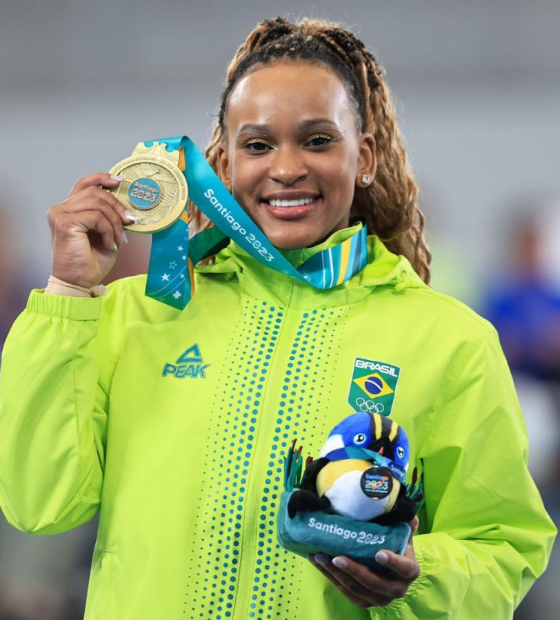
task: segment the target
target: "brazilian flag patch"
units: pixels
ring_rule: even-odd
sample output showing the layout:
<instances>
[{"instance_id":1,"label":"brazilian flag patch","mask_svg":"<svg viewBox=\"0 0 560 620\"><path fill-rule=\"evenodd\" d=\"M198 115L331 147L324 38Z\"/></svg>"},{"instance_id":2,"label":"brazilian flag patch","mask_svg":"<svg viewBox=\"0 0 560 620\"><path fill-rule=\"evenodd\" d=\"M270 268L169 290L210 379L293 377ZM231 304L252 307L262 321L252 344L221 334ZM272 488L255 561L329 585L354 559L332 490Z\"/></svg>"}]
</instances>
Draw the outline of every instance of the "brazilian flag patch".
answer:
<instances>
[{"instance_id":1,"label":"brazilian flag patch","mask_svg":"<svg viewBox=\"0 0 560 620\"><path fill-rule=\"evenodd\" d=\"M355 412L362 411L372 413L378 413L384 416L389 416L392 410L400 372L400 368L385 362L370 360L363 358L355 358L353 373L349 388L348 402Z\"/></svg>"}]
</instances>

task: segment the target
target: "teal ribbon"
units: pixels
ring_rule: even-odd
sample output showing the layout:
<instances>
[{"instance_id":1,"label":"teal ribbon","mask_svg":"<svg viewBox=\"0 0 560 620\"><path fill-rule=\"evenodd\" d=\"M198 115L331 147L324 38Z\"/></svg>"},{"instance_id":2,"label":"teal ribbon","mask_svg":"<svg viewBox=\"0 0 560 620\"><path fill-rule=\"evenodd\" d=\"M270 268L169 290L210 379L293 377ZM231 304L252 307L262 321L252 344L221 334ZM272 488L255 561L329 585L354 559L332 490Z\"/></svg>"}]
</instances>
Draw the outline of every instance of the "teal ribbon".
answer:
<instances>
[{"instance_id":1,"label":"teal ribbon","mask_svg":"<svg viewBox=\"0 0 560 620\"><path fill-rule=\"evenodd\" d=\"M307 282L319 289L329 289L349 279L367 264L367 232L364 226L341 244L317 253L296 269L272 244L233 197L193 142L186 136L149 141L144 143L148 148L155 142L164 143L169 153L183 148L185 161L184 175L188 184L189 198L214 224L216 228L199 232L189 242L188 225L183 219L178 219L169 227L153 235L146 290L146 295L176 308L183 309L191 298L193 290L190 277L189 262L193 265L225 246L231 238L243 249L261 263L300 281Z\"/></svg>"}]
</instances>

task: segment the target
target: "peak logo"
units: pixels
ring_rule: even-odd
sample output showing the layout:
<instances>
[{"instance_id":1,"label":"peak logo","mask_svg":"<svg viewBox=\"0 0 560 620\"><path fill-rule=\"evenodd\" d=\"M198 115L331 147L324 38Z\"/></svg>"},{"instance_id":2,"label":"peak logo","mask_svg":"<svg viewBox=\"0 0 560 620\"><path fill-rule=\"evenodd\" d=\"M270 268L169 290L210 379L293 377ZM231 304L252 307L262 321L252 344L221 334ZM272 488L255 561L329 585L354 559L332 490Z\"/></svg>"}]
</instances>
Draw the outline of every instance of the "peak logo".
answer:
<instances>
[{"instance_id":1,"label":"peak logo","mask_svg":"<svg viewBox=\"0 0 560 620\"><path fill-rule=\"evenodd\" d=\"M211 365L204 363L198 344L195 344L184 351L179 357L174 364L166 363L163 368L162 377L171 376L178 378L199 378L206 379L205 371Z\"/></svg>"}]
</instances>

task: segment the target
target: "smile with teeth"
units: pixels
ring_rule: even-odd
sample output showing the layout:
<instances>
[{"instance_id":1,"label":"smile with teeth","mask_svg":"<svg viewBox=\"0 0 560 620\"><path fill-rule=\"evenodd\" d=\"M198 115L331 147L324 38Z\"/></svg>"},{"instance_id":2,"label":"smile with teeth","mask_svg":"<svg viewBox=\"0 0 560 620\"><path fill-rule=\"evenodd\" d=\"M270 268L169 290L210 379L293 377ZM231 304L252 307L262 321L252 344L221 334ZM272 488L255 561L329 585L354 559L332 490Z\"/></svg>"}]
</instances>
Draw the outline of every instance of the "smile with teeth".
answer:
<instances>
[{"instance_id":1,"label":"smile with teeth","mask_svg":"<svg viewBox=\"0 0 560 620\"><path fill-rule=\"evenodd\" d=\"M302 206L310 204L315 201L317 197L311 197L302 199L294 200L272 200L268 201L271 206L276 207L293 207Z\"/></svg>"}]
</instances>

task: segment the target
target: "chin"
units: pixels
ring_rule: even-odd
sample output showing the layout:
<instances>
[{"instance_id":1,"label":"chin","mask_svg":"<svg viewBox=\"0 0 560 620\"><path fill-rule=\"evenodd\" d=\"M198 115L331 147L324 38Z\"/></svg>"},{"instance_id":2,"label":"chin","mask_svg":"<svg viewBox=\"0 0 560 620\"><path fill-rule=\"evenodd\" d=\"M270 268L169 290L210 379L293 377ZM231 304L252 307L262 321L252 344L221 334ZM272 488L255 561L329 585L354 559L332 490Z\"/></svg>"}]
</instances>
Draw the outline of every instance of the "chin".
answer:
<instances>
[{"instance_id":1,"label":"chin","mask_svg":"<svg viewBox=\"0 0 560 620\"><path fill-rule=\"evenodd\" d=\"M321 236L316 233L292 231L280 232L276 230L269 233L265 231L265 233L268 238L275 247L281 250L290 250L314 246L321 241L325 236Z\"/></svg>"}]
</instances>

